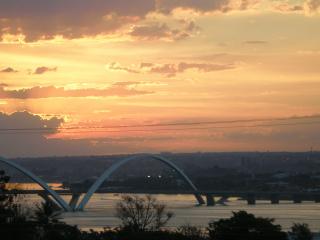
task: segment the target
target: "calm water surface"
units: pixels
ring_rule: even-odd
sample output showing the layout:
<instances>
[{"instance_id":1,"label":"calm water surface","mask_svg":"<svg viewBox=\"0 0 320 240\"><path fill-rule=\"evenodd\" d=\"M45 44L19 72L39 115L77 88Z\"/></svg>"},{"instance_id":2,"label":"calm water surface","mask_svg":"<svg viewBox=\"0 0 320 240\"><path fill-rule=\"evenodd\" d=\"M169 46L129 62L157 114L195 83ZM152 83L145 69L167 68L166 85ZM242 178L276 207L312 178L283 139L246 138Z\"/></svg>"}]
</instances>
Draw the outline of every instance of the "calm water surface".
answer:
<instances>
[{"instance_id":1,"label":"calm water surface","mask_svg":"<svg viewBox=\"0 0 320 240\"><path fill-rule=\"evenodd\" d=\"M187 223L200 226L205 227L210 220L217 220L223 218L231 217L232 211L245 210L258 216L274 218L276 223L280 224L284 230L288 230L293 223L308 223L312 230L317 233L320 229L320 205L312 202L305 202L301 204L294 204L288 201L280 202L280 205L272 205L267 201L258 201L256 205L252 206L248 206L245 201L233 199L227 203L227 206L218 205L213 207L201 206L195 206L195 198L191 195L153 195L160 201L167 205L169 211L173 211L175 215L169 223L168 227L176 227ZM117 226L119 223L118 219L114 217L115 211L115 205L120 199L120 195L106 194L95 194L88 204L84 212L66 213L62 215L64 221L69 224L77 225L84 229L100 229L106 226Z\"/></svg>"}]
</instances>

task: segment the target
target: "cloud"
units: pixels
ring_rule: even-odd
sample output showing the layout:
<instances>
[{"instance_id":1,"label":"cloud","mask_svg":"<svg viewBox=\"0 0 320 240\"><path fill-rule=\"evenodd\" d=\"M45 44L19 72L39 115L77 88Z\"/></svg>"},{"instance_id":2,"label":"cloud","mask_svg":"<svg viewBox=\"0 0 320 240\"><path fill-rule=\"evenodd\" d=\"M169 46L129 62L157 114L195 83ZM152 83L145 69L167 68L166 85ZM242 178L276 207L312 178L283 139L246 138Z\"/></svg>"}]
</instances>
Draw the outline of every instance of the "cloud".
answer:
<instances>
[{"instance_id":1,"label":"cloud","mask_svg":"<svg viewBox=\"0 0 320 240\"><path fill-rule=\"evenodd\" d=\"M191 36L195 32L200 29L193 21L188 22L184 21L180 21L181 26L177 28L172 29L165 23L158 23L156 22L150 23L143 25L135 25L129 33L131 36L140 40L165 40L172 41L181 40Z\"/></svg>"},{"instance_id":2,"label":"cloud","mask_svg":"<svg viewBox=\"0 0 320 240\"><path fill-rule=\"evenodd\" d=\"M139 73L139 71L129 67L124 67L120 65L120 64L116 62L111 62L113 63L108 64L108 68L111 70L120 71L124 71L130 73Z\"/></svg>"},{"instance_id":3,"label":"cloud","mask_svg":"<svg viewBox=\"0 0 320 240\"><path fill-rule=\"evenodd\" d=\"M6 67L8 68L5 68L1 70L0 71L2 73L17 73L18 71L10 67Z\"/></svg>"},{"instance_id":4,"label":"cloud","mask_svg":"<svg viewBox=\"0 0 320 240\"><path fill-rule=\"evenodd\" d=\"M221 64L201 63L189 63L181 62L178 64L172 64L154 65L147 70L151 73L157 73L166 75L168 77L172 77L179 73L182 73L190 69L194 69L200 72L211 72L224 70L233 69L235 65L229 64Z\"/></svg>"},{"instance_id":5,"label":"cloud","mask_svg":"<svg viewBox=\"0 0 320 240\"><path fill-rule=\"evenodd\" d=\"M123 67L118 63L112 63L107 65L107 69L112 70L124 71L130 73L155 73L164 75L168 77L174 77L177 73L182 73L190 69L193 69L199 72L210 72L226 70L233 69L237 67L233 64L229 63L224 64L212 63L193 63L181 62L177 64L170 63L162 64L151 63L147 62L143 62L138 66L127 67Z\"/></svg>"},{"instance_id":6,"label":"cloud","mask_svg":"<svg viewBox=\"0 0 320 240\"><path fill-rule=\"evenodd\" d=\"M0 5L0 41L4 39L7 35L22 35L25 42L35 42L39 40L48 40L53 39L58 36L68 39L74 39L86 37L94 37L98 35L104 35L113 34L125 27L138 24L131 32L132 36L142 35L146 38L153 34L158 30L161 37L169 35L176 39L184 38L189 33L179 29L169 29L166 25L160 24L154 24L150 26L140 25L141 21L147 18L148 14L153 13L168 14L177 9L190 9L201 13L214 12L227 12L233 10L245 10L254 6L258 0L133 0L50 0L11 0L9 1L1 0Z\"/></svg>"},{"instance_id":7,"label":"cloud","mask_svg":"<svg viewBox=\"0 0 320 240\"><path fill-rule=\"evenodd\" d=\"M269 43L266 41L256 40L253 40L249 41L245 41L242 43L247 44L251 44L256 45L265 44Z\"/></svg>"},{"instance_id":8,"label":"cloud","mask_svg":"<svg viewBox=\"0 0 320 240\"><path fill-rule=\"evenodd\" d=\"M77 147L79 153L85 153L81 150L89 151L89 145L74 141L52 140L47 138L46 135L56 133L63 122L63 119L55 117L51 117L46 119L34 114L27 112L16 112L11 114L1 113L0 111L0 124L1 128L0 141L0 148L1 156L11 157L34 156L39 156L58 155L62 154L67 155L73 152ZM42 129L47 127L49 131L38 131L35 129ZM29 130L11 130L9 129L31 129ZM4 129L8 129L5 132Z\"/></svg>"},{"instance_id":9,"label":"cloud","mask_svg":"<svg viewBox=\"0 0 320 240\"><path fill-rule=\"evenodd\" d=\"M299 4L295 2L286 1L282 3L277 3L273 6L274 10L285 13L288 12L299 12L303 13L303 12L307 15L312 15L316 13L319 13L320 9L320 0L305 0L300 4Z\"/></svg>"},{"instance_id":10,"label":"cloud","mask_svg":"<svg viewBox=\"0 0 320 240\"><path fill-rule=\"evenodd\" d=\"M318 149L320 139L319 128L319 124L302 125L269 127L261 127L253 128L249 127L222 129L214 129L190 130L176 131L172 135L172 131L164 132L157 131L157 134L145 135L130 135L123 131L124 135L116 136L106 133L102 136L98 137L92 137L85 135L83 139L63 138L53 138L51 134L61 131L64 122L62 118L58 117L49 117L45 118L28 112L17 112L10 114L0 113L0 129L2 129L0 136L0 150L1 156L10 157L39 156L60 156L118 154L141 152L150 152L173 151L177 152L194 151L264 151L268 150L273 151L302 151L308 149L312 146ZM293 118L295 122L306 122L306 119ZM34 129L42 129L50 127L50 131L37 131ZM9 129L30 129L26 130L7 130Z\"/></svg>"},{"instance_id":11,"label":"cloud","mask_svg":"<svg viewBox=\"0 0 320 240\"><path fill-rule=\"evenodd\" d=\"M27 0L11 0L9 1L1 1L0 14L2 21L0 21L0 39L6 34L11 34L15 35L20 34L25 35L25 42L32 42L43 39L52 39L56 36L62 36L67 39L81 38L87 36L95 36L101 34L107 34L112 33L128 23L133 23L143 18L148 13L154 10L155 5L153 0L137 0L133 1L129 0L105 1L97 0Z\"/></svg>"},{"instance_id":12,"label":"cloud","mask_svg":"<svg viewBox=\"0 0 320 240\"><path fill-rule=\"evenodd\" d=\"M0 123L1 129L24 129L28 128L29 129L46 128L50 129L45 133L54 133L58 130L57 129L64 121L63 119L55 117L52 117L48 119L44 119L37 115L34 115L27 112L16 112L8 115L0 112Z\"/></svg>"},{"instance_id":13,"label":"cloud","mask_svg":"<svg viewBox=\"0 0 320 240\"><path fill-rule=\"evenodd\" d=\"M275 10L279 12L302 12L304 11L304 7L303 5L291 4L288 2L283 2L285 3L277 4L273 7L274 9Z\"/></svg>"},{"instance_id":14,"label":"cloud","mask_svg":"<svg viewBox=\"0 0 320 240\"><path fill-rule=\"evenodd\" d=\"M41 67L37 67L33 73L34 74L39 75L43 74L47 72L51 72L49 71L53 72L57 71L57 67L51 67L53 68L43 66Z\"/></svg>"},{"instance_id":15,"label":"cloud","mask_svg":"<svg viewBox=\"0 0 320 240\"><path fill-rule=\"evenodd\" d=\"M315 13L319 11L320 9L320 0L306 0L304 5L305 9L308 13Z\"/></svg>"},{"instance_id":16,"label":"cloud","mask_svg":"<svg viewBox=\"0 0 320 240\"><path fill-rule=\"evenodd\" d=\"M260 1L256 0L156 0L158 11L168 14L177 9L187 9L192 10L203 13L210 12L228 12L234 10L245 10L256 5Z\"/></svg>"},{"instance_id":17,"label":"cloud","mask_svg":"<svg viewBox=\"0 0 320 240\"><path fill-rule=\"evenodd\" d=\"M48 138L52 134L58 132L63 123L63 118L51 117L47 119L28 112L16 112L11 114L1 113L0 111L0 129L2 129L0 133L0 155L3 157L28 157L51 156L63 156L107 154L122 153L131 153L138 152L138 147L145 145L144 138L131 137L117 138L111 138L107 136L98 140L89 138L85 139L68 139ZM50 131L39 131L34 129L42 129L44 128L50 128ZM5 129L31 129L29 130L12 130L2 131ZM138 144L131 144L134 142L139 142L143 143L142 145ZM143 149L149 149L146 145Z\"/></svg>"},{"instance_id":18,"label":"cloud","mask_svg":"<svg viewBox=\"0 0 320 240\"><path fill-rule=\"evenodd\" d=\"M124 82L120 82L114 84L108 88L99 89L95 88L75 89L66 89L62 87L49 86L45 87L38 86L34 87L15 90L10 90L6 89L6 86L0 86L0 99L37 99L44 98L65 97L63 98L72 97L104 97L113 96L126 97L138 95L150 94L153 92L148 91L138 90L131 87L131 83Z\"/></svg>"}]
</instances>

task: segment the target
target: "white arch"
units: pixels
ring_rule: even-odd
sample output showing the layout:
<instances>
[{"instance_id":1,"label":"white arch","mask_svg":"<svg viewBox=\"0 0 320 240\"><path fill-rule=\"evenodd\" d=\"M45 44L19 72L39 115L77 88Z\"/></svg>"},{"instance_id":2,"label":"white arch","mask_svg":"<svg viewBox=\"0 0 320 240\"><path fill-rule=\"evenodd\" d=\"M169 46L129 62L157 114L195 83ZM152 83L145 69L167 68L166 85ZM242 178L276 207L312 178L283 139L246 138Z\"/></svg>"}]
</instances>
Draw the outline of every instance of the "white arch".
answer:
<instances>
[{"instance_id":1,"label":"white arch","mask_svg":"<svg viewBox=\"0 0 320 240\"><path fill-rule=\"evenodd\" d=\"M1 162L17 170L30 178L41 186L45 191L49 193L62 208L66 211L72 211L72 210L68 204L61 198L59 194L58 194L53 190L42 180L38 177L36 176L28 170L13 162L7 160L1 157L0 158L0 162Z\"/></svg>"},{"instance_id":2,"label":"white arch","mask_svg":"<svg viewBox=\"0 0 320 240\"><path fill-rule=\"evenodd\" d=\"M81 201L75 210L83 210L88 202L92 196L105 181L108 180L111 175L120 167L130 161L137 159L141 157L148 156L155 160L157 160L167 165L177 171L180 176L184 179L195 192L195 196L199 204L203 204L205 203L203 199L199 193L198 194L198 190L192 182L183 171L170 161L164 157L150 154L142 154L123 159L118 162L114 164L103 173L94 183L90 188Z\"/></svg>"}]
</instances>

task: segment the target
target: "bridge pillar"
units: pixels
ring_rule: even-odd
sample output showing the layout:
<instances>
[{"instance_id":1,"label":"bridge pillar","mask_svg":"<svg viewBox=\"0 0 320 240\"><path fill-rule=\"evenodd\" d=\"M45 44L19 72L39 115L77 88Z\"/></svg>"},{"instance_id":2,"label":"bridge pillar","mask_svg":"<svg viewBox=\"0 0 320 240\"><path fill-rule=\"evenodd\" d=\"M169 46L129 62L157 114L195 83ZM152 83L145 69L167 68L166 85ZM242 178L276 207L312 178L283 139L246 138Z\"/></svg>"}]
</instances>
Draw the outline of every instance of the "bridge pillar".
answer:
<instances>
[{"instance_id":1,"label":"bridge pillar","mask_svg":"<svg viewBox=\"0 0 320 240\"><path fill-rule=\"evenodd\" d=\"M199 205L201 205L205 204L205 202L200 193L194 193L194 195L197 200Z\"/></svg>"},{"instance_id":2,"label":"bridge pillar","mask_svg":"<svg viewBox=\"0 0 320 240\"><path fill-rule=\"evenodd\" d=\"M256 203L256 196L255 195L250 193L250 194L247 195L247 204L250 205L255 205Z\"/></svg>"},{"instance_id":3,"label":"bridge pillar","mask_svg":"<svg viewBox=\"0 0 320 240\"><path fill-rule=\"evenodd\" d=\"M75 211L77 204L81 195L81 193L72 193L72 196L70 200L69 205L73 211Z\"/></svg>"},{"instance_id":4,"label":"bridge pillar","mask_svg":"<svg viewBox=\"0 0 320 240\"><path fill-rule=\"evenodd\" d=\"M271 204L279 204L279 195L277 194L272 194L270 198L271 198Z\"/></svg>"},{"instance_id":5,"label":"bridge pillar","mask_svg":"<svg viewBox=\"0 0 320 240\"><path fill-rule=\"evenodd\" d=\"M212 194L206 194L207 206L215 206L215 202L214 198Z\"/></svg>"},{"instance_id":6,"label":"bridge pillar","mask_svg":"<svg viewBox=\"0 0 320 240\"><path fill-rule=\"evenodd\" d=\"M302 199L301 195L297 194L296 193L293 197L293 202L296 204L302 203Z\"/></svg>"},{"instance_id":7,"label":"bridge pillar","mask_svg":"<svg viewBox=\"0 0 320 240\"><path fill-rule=\"evenodd\" d=\"M224 205L226 205L226 203L228 200L229 196L225 196L227 195L223 196L217 201L217 204Z\"/></svg>"},{"instance_id":8,"label":"bridge pillar","mask_svg":"<svg viewBox=\"0 0 320 240\"><path fill-rule=\"evenodd\" d=\"M315 194L314 199L315 203L320 203L320 194Z\"/></svg>"}]
</instances>

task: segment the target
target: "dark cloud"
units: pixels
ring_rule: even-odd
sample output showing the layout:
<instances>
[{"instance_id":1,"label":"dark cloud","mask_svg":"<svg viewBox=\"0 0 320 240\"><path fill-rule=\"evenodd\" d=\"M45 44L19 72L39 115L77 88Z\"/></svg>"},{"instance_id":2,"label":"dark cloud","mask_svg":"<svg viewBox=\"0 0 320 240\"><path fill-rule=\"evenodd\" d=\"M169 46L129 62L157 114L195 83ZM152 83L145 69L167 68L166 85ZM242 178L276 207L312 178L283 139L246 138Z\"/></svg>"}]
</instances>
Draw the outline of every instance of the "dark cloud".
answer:
<instances>
[{"instance_id":1,"label":"dark cloud","mask_svg":"<svg viewBox=\"0 0 320 240\"><path fill-rule=\"evenodd\" d=\"M238 10L245 10L258 2L254 0L237 0L239 1L233 0L156 0L157 6L158 11L165 13L169 13L178 8L189 9L200 12L226 12L237 9Z\"/></svg>"},{"instance_id":2,"label":"dark cloud","mask_svg":"<svg viewBox=\"0 0 320 240\"><path fill-rule=\"evenodd\" d=\"M0 153L2 157L24 157L53 156L64 156L106 154L123 153L133 153L138 151L138 147L143 147L148 150L143 138L112 138L107 137L98 139L66 139L48 138L49 134L58 132L63 122L62 118L50 117L46 119L28 112L17 112L10 114L0 113ZM50 128L50 131L22 130L18 131L9 130L8 129L27 129ZM140 142L144 144L132 144L132 142ZM8 131L2 131L6 128Z\"/></svg>"},{"instance_id":3,"label":"dark cloud","mask_svg":"<svg viewBox=\"0 0 320 240\"><path fill-rule=\"evenodd\" d=\"M27 0L9 0L11 1L0 0L0 14L2 21L0 21L0 37L7 33L16 35L17 34L24 34L27 42L36 41L42 39L51 39L58 35L68 39L79 38L86 36L94 36L100 34L106 34L114 32L122 26L126 24L135 22L143 18L146 14L154 9L154 1L150 0L137 0L133 1L125 0L108 1L96 0Z\"/></svg>"},{"instance_id":4,"label":"dark cloud","mask_svg":"<svg viewBox=\"0 0 320 240\"><path fill-rule=\"evenodd\" d=\"M223 64L213 63L193 63L181 62L177 64L170 64L172 63L164 64L157 64L153 63L143 62L137 67L127 68L129 67L123 67L118 63L112 63L108 65L108 69L112 70L116 70L123 71L131 73L153 73L162 74L168 77L172 77L179 73L182 73L190 69L194 69L200 72L212 72L216 71L227 70L236 68L235 64L227 63Z\"/></svg>"},{"instance_id":5,"label":"dark cloud","mask_svg":"<svg viewBox=\"0 0 320 240\"><path fill-rule=\"evenodd\" d=\"M7 90L5 86L0 86L0 99L36 99L43 98L66 97L64 98L71 97L99 97L116 96L125 97L139 95L149 94L153 93L149 91L138 90L131 87L132 83L124 83L120 82L115 84L108 88L100 89L93 88L79 89L66 89L62 87L49 86L47 87L36 86L36 87L20 89L16 90Z\"/></svg>"},{"instance_id":6,"label":"dark cloud","mask_svg":"<svg viewBox=\"0 0 320 240\"><path fill-rule=\"evenodd\" d=\"M48 119L44 119L37 115L34 115L27 112L17 112L8 115L0 112L0 123L1 129L17 129L17 128L21 129L30 128L28 129L41 128L46 128L51 129L46 133L52 133L56 132L56 130L64 121L65 120L55 117L53 117Z\"/></svg>"},{"instance_id":7,"label":"dark cloud","mask_svg":"<svg viewBox=\"0 0 320 240\"><path fill-rule=\"evenodd\" d=\"M72 140L50 139L45 136L57 132L63 121L62 119L54 117L47 119L41 117L27 112L17 112L10 114L0 113L0 124L1 128L0 139L0 148L1 156L10 157L37 156L45 156L68 155L73 154L77 155L82 154L87 154L92 151L89 140ZM40 128L50 128L50 131L40 131L30 130L26 131L24 130L16 131L12 130L4 131L4 129L38 129Z\"/></svg>"},{"instance_id":8,"label":"dark cloud","mask_svg":"<svg viewBox=\"0 0 320 240\"><path fill-rule=\"evenodd\" d=\"M51 67L53 68L43 66L41 67L36 68L34 72L32 73L38 75L39 75L43 74L47 72L51 72L49 71L53 72L57 71L57 67Z\"/></svg>"},{"instance_id":9,"label":"dark cloud","mask_svg":"<svg viewBox=\"0 0 320 240\"><path fill-rule=\"evenodd\" d=\"M17 73L18 71L10 67L6 67L8 68L5 68L1 70L0 71L2 73Z\"/></svg>"},{"instance_id":10,"label":"dark cloud","mask_svg":"<svg viewBox=\"0 0 320 240\"><path fill-rule=\"evenodd\" d=\"M225 12L236 9L239 10L245 10L258 0L133 0L38 0L0 0L0 41L6 34L19 35L25 36L25 42L34 42L40 40L47 40L52 39L57 36L61 36L67 39L71 39L101 35L111 34L117 31L123 27L132 24L137 24L147 16L150 12L159 12L167 15L177 8L191 9L200 12L215 12L213 11ZM151 35L170 36L175 39L185 38L188 33L185 29L169 29L166 25L160 24L154 24L150 26L140 25L135 27L131 33L132 36L141 36L149 39Z\"/></svg>"}]
</instances>

